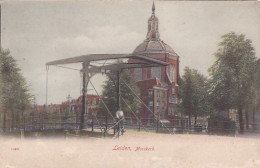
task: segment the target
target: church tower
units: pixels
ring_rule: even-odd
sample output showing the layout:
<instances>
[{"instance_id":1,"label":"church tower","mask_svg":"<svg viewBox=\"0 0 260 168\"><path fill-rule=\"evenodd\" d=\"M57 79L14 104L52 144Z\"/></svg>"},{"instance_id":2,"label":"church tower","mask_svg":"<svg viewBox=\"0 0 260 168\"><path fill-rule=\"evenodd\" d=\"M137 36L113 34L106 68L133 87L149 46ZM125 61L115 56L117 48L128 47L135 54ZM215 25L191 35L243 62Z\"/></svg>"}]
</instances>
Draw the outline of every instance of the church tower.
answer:
<instances>
[{"instance_id":1,"label":"church tower","mask_svg":"<svg viewBox=\"0 0 260 168\"><path fill-rule=\"evenodd\" d=\"M170 119L176 115L177 100L177 96L179 77L179 57L172 48L160 39L159 26L159 20L155 14L155 7L154 2L152 8L152 13L148 20L148 29L147 33L146 38L142 43L137 46L133 52L134 55L139 55L153 58L162 61L167 62L169 65L166 67L137 68L130 70L132 76L135 80L141 91L141 99L148 104L146 105L151 109L147 111L145 107L142 108L143 117L152 117L148 112L153 111L154 115L160 115L161 118ZM129 59L129 63L137 63L138 61ZM149 98L149 96L154 95Z\"/></svg>"},{"instance_id":2,"label":"church tower","mask_svg":"<svg viewBox=\"0 0 260 168\"><path fill-rule=\"evenodd\" d=\"M152 14L148 21L148 29L147 36L147 40L159 40L158 22L158 19L155 15L155 7L153 2L152 13Z\"/></svg>"}]
</instances>

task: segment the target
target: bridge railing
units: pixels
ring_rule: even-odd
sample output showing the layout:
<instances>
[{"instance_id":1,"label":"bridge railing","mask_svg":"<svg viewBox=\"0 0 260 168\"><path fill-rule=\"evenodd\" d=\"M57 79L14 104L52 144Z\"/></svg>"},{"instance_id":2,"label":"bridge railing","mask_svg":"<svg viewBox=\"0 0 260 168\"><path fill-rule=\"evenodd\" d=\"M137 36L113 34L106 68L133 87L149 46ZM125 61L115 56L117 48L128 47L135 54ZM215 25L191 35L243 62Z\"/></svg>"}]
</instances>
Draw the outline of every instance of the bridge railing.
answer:
<instances>
[{"instance_id":1,"label":"bridge railing","mask_svg":"<svg viewBox=\"0 0 260 168\"><path fill-rule=\"evenodd\" d=\"M153 119L149 118L140 118L126 117L123 124L125 128L130 129L141 131L149 131L169 133L173 134L176 133L187 133L210 134L225 134L234 135L238 133L240 127L240 123L233 121L219 121L221 120L213 121L206 120L204 121L200 121L195 124L195 120L179 119L172 119L165 121L159 122ZM49 115L45 116L41 115L35 115L33 116L26 116L19 120L15 121L9 118L5 119L4 124L0 131L11 132L18 132L22 129L25 131L33 131L56 130L62 129L67 130L75 130L80 129L80 115L72 115L68 116L62 115ZM91 131L98 131L103 132L105 137L108 133L114 134L118 134L119 130L119 123L112 118L103 116L90 116L86 117L85 116L84 129ZM242 123L244 127L244 132L253 133L260 133L260 123L254 123L251 122L247 123ZM163 124L160 122L164 122Z\"/></svg>"}]
</instances>

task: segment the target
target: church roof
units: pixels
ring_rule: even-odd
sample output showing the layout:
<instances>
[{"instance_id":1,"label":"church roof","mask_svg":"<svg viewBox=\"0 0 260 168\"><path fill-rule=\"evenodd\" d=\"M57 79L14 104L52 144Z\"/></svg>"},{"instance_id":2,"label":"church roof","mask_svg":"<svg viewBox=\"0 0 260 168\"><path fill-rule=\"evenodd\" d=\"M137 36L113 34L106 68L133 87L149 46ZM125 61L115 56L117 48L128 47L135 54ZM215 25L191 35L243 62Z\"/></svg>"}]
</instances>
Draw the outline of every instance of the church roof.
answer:
<instances>
[{"instance_id":1,"label":"church roof","mask_svg":"<svg viewBox=\"0 0 260 168\"><path fill-rule=\"evenodd\" d=\"M160 40L152 41L154 40L145 40L144 42L137 46L135 50L134 49L133 54L144 54L148 53L146 54L152 53L150 54L155 53L169 53L177 56L177 55L171 47L162 41Z\"/></svg>"}]
</instances>

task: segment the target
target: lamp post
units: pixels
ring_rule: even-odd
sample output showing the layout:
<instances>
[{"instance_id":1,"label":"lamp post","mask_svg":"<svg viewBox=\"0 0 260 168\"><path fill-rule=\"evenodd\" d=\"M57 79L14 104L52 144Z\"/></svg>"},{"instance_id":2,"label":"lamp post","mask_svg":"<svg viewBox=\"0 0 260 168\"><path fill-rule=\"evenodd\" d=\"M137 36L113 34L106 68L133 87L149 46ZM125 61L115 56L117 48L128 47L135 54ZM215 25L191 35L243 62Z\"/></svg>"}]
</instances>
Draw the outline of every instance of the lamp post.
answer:
<instances>
[{"instance_id":1,"label":"lamp post","mask_svg":"<svg viewBox=\"0 0 260 168\"><path fill-rule=\"evenodd\" d=\"M120 103L120 71L117 71L117 110L120 111L121 110Z\"/></svg>"},{"instance_id":2,"label":"lamp post","mask_svg":"<svg viewBox=\"0 0 260 168\"><path fill-rule=\"evenodd\" d=\"M81 116L80 125L80 129L83 129L84 125L84 115L86 111L86 96L85 98L86 90L86 85L85 87L86 83L85 85L86 81L86 74L84 70L83 73L83 81L82 96L82 105ZM84 67L85 62L84 64L83 62L83 70L85 66Z\"/></svg>"}]
</instances>

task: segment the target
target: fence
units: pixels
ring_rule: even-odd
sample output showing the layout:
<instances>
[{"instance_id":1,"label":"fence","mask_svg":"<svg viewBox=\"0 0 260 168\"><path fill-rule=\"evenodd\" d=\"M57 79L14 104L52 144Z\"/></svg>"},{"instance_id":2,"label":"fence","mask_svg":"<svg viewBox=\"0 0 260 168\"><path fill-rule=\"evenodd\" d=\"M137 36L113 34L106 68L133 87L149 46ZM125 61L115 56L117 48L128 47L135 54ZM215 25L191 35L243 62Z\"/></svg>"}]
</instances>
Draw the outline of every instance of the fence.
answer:
<instances>
[{"instance_id":1,"label":"fence","mask_svg":"<svg viewBox=\"0 0 260 168\"><path fill-rule=\"evenodd\" d=\"M239 132L240 126L238 122L224 120L220 120L210 119L206 121L200 122L195 125L194 120L182 119L161 120L157 120L149 118L140 118L126 117L124 121L124 128L131 129L139 131L149 131L174 134L177 133L187 133L210 134L226 134L233 135ZM81 116L77 115L70 116L56 115L50 115L46 116L40 115L36 115L34 116L28 116L24 117L17 122L10 119L6 119L4 127L1 128L2 131L9 132L18 132L22 129L25 131L33 131L56 130L78 130L80 127L80 120ZM91 131L99 131L104 133L104 135L111 133L112 134L119 134L120 130L119 126L119 122L109 117L99 116L90 116L85 120L84 127L85 129ZM256 133L260 133L260 123L242 123L245 129L244 132Z\"/></svg>"},{"instance_id":2,"label":"fence","mask_svg":"<svg viewBox=\"0 0 260 168\"><path fill-rule=\"evenodd\" d=\"M70 116L60 115L49 115L46 117L38 115L33 115L35 116L28 116L21 118L23 119L18 120L18 122L11 119L7 119L2 122L5 123L1 129L0 127L0 132L19 132L22 130L26 132L43 132L49 130L79 130L81 125L81 116L79 115ZM119 136L122 131L122 128L120 127L122 120L115 120L111 118L105 117L99 117L93 116L92 117L87 119L85 115L84 118L88 120L86 120L83 125L84 130L89 130L93 132L98 130L105 136L109 134L111 134Z\"/></svg>"},{"instance_id":3,"label":"fence","mask_svg":"<svg viewBox=\"0 0 260 168\"><path fill-rule=\"evenodd\" d=\"M126 118L125 125L126 128L137 130L151 131L169 133L187 133L208 134L212 134L233 135L237 134L242 131L239 130L240 127L240 123L227 119L220 120L216 120L215 118L197 122L196 125L194 120L182 119L172 119L168 120L162 124L160 121L156 121L152 119L144 118L136 119L129 117L130 118ZM242 123L244 127L244 128L243 132L248 133L260 133L260 123L244 123L246 122Z\"/></svg>"}]
</instances>

